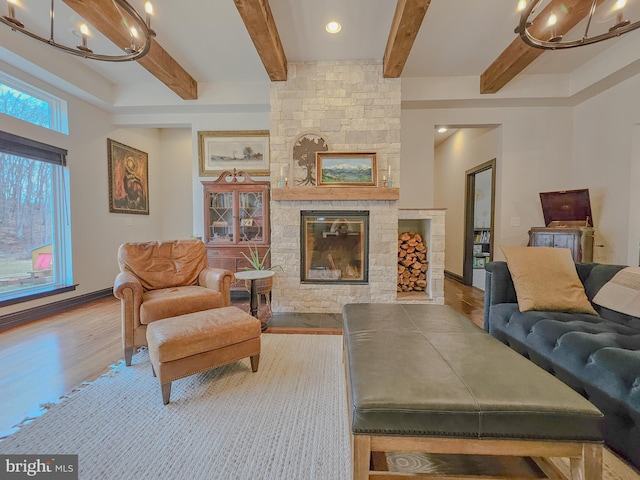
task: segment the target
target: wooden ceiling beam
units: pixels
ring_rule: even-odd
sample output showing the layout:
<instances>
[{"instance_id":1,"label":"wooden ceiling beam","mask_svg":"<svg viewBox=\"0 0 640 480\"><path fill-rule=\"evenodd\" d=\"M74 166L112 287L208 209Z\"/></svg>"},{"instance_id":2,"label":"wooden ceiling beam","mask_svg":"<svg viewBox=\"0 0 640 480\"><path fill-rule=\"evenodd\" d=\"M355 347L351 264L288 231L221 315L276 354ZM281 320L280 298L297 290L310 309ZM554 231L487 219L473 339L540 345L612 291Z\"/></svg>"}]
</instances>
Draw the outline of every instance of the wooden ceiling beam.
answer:
<instances>
[{"instance_id":1,"label":"wooden ceiling beam","mask_svg":"<svg viewBox=\"0 0 640 480\"><path fill-rule=\"evenodd\" d=\"M431 0L398 0L387 43L384 55L383 64L383 76L386 78L398 78L401 74L422 23L423 19L430 4Z\"/></svg>"},{"instance_id":2,"label":"wooden ceiling beam","mask_svg":"<svg viewBox=\"0 0 640 480\"><path fill-rule=\"evenodd\" d=\"M480 78L480 94L486 94L496 93L541 55L546 50L529 46L518 36L496 59L482 74ZM591 3L583 0L553 0L547 7L540 12L536 18L547 19L551 12L559 13L566 12L558 16L558 22L556 26L556 34L565 35L583 19L587 16L590 10ZM535 22L535 18L533 24L529 29L534 36L539 37L544 36L547 29L544 21ZM598 0L598 5L604 1Z\"/></svg>"},{"instance_id":3,"label":"wooden ceiling beam","mask_svg":"<svg viewBox=\"0 0 640 480\"><path fill-rule=\"evenodd\" d=\"M236 6L254 45L271 81L285 81L287 78L287 60L284 51L270 7L268 0L233 0Z\"/></svg>"},{"instance_id":4,"label":"wooden ceiling beam","mask_svg":"<svg viewBox=\"0 0 640 480\"><path fill-rule=\"evenodd\" d=\"M188 100L197 99L197 83L195 79L153 39L149 53L136 61L183 99ZM130 38L126 30L122 28L121 18L114 8L112 0L63 0L68 6L111 41L118 46L127 46L130 42Z\"/></svg>"}]
</instances>

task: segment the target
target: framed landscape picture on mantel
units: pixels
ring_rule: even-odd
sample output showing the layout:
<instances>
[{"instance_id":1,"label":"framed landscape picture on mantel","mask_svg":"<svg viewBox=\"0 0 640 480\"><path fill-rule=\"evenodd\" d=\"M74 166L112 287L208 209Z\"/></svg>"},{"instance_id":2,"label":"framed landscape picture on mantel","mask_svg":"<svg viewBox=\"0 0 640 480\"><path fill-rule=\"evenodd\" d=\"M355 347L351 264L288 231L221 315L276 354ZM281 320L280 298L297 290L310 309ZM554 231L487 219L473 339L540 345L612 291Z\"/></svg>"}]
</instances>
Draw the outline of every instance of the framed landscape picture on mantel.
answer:
<instances>
[{"instance_id":1,"label":"framed landscape picture on mantel","mask_svg":"<svg viewBox=\"0 0 640 480\"><path fill-rule=\"evenodd\" d=\"M198 135L199 153L199 170L200 176L218 176L225 171L231 171L235 168L239 171L245 171L248 175L261 176L270 176L269 149L269 131L199 131Z\"/></svg>"},{"instance_id":2,"label":"framed landscape picture on mantel","mask_svg":"<svg viewBox=\"0 0 640 480\"><path fill-rule=\"evenodd\" d=\"M376 153L372 152L336 152L326 151L316 153L317 181L317 186L377 186L376 158Z\"/></svg>"}]
</instances>

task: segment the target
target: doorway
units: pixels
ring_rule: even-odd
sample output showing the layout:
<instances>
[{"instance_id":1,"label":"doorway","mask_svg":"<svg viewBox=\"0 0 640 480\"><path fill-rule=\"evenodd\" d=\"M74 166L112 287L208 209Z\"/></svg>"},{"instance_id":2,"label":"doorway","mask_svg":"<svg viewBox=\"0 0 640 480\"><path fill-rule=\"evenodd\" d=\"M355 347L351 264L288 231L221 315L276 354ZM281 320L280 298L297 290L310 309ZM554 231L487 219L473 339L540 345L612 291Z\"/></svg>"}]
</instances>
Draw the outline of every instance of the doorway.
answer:
<instances>
[{"instance_id":1,"label":"doorway","mask_svg":"<svg viewBox=\"0 0 640 480\"><path fill-rule=\"evenodd\" d=\"M463 284L484 290L485 285L485 264L493 259L495 202L495 191L496 159L492 159L465 172L466 177L465 198L465 232L463 272Z\"/></svg>"}]
</instances>

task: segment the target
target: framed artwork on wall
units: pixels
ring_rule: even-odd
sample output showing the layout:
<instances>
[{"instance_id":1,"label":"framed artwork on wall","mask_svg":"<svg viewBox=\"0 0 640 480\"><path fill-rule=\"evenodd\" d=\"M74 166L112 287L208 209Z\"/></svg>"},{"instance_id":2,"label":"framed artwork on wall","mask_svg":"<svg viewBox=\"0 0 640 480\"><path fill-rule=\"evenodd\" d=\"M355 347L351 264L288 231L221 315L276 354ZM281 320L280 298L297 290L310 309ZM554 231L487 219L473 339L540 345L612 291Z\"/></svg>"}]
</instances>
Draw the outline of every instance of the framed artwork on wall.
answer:
<instances>
[{"instance_id":1,"label":"framed artwork on wall","mask_svg":"<svg viewBox=\"0 0 640 480\"><path fill-rule=\"evenodd\" d=\"M198 135L199 155L199 170L200 176L218 176L225 171L233 171L234 168L255 176L270 176L269 149L269 131L199 131Z\"/></svg>"},{"instance_id":2,"label":"framed artwork on wall","mask_svg":"<svg viewBox=\"0 0 640 480\"><path fill-rule=\"evenodd\" d=\"M109 212L114 213L142 214L149 215L148 154L108 138L107 140L108 154Z\"/></svg>"},{"instance_id":3,"label":"framed artwork on wall","mask_svg":"<svg viewBox=\"0 0 640 480\"><path fill-rule=\"evenodd\" d=\"M316 152L317 182L317 186L377 186L376 160L376 153L370 152L327 152Z\"/></svg>"}]
</instances>

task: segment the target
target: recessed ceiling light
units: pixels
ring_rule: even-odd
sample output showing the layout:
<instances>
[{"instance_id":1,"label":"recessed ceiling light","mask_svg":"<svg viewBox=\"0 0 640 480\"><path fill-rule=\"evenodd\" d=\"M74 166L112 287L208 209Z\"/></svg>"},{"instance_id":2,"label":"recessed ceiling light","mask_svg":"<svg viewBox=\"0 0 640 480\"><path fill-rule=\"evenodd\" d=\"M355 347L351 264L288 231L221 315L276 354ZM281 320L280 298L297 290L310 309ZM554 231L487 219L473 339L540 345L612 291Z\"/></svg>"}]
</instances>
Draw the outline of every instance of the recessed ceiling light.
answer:
<instances>
[{"instance_id":1,"label":"recessed ceiling light","mask_svg":"<svg viewBox=\"0 0 640 480\"><path fill-rule=\"evenodd\" d=\"M340 32L341 28L341 24L335 21L331 21L325 27L327 32L334 34Z\"/></svg>"},{"instance_id":2,"label":"recessed ceiling light","mask_svg":"<svg viewBox=\"0 0 640 480\"><path fill-rule=\"evenodd\" d=\"M439 127L437 130L438 133L443 133L447 132L447 128L445 127Z\"/></svg>"}]
</instances>

